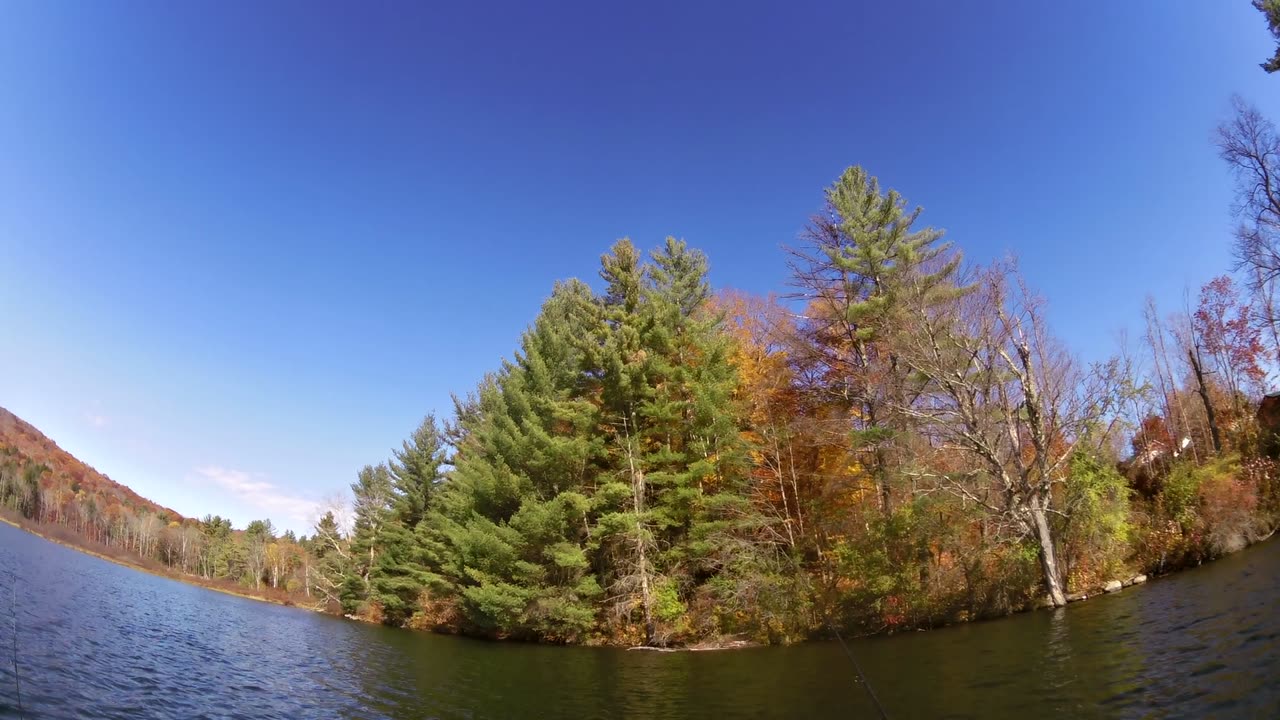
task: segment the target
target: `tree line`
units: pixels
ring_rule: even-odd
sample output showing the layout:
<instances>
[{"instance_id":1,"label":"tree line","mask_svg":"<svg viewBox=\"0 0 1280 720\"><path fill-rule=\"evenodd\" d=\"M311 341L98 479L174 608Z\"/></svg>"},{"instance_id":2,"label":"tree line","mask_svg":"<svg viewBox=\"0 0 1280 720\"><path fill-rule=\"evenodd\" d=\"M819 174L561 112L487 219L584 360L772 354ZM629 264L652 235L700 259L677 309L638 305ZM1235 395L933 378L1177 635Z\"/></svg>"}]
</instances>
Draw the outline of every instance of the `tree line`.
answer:
<instances>
[{"instance_id":1,"label":"tree line","mask_svg":"<svg viewBox=\"0 0 1280 720\"><path fill-rule=\"evenodd\" d=\"M362 469L352 487L354 521L348 533L331 513L316 534L326 539L319 563L330 602L346 613L397 625L549 641L667 644L731 635L781 642L809 636L830 624L869 631L925 626L1005 613L1035 604L1055 605L1136 574L1163 572L1233 550L1271 533L1278 519L1274 428L1259 425L1254 414L1280 347L1273 304L1280 194L1267 183L1280 149L1272 126L1244 104L1219 133L1223 157L1239 175L1243 223L1236 239L1245 286L1225 275L1205 283L1195 308L1165 316L1149 300L1141 346L1124 345L1107 361L1084 364L1051 332L1039 298L1009 260L973 266L934 228L920 226L921 210L856 166L826 190L824 210L811 219L802 246L790 249L791 289L781 299L710 290L705 255L672 238L646 256L624 239L600 258L600 291L574 279L556 285L510 359L455 404L454 420L443 425L428 417L390 462Z\"/></svg>"},{"instance_id":2,"label":"tree line","mask_svg":"<svg viewBox=\"0 0 1280 720\"><path fill-rule=\"evenodd\" d=\"M0 503L27 517L71 527L97 542L121 546L184 573L288 592L301 602L389 625L542 641L671 645L738 636L776 643L803 639L831 626L868 632L937 625L1067 601L1138 574L1163 572L1237 549L1272 532L1280 516L1275 429L1254 414L1280 354L1274 295L1280 272L1280 137L1256 110L1239 102L1235 118L1220 129L1220 152L1239 180L1238 281L1228 274L1205 283L1194 306L1168 315L1147 301L1144 333L1103 362L1083 363L1048 327L1044 302L1020 275L1014 260L969 264L938 229L921 224L921 209L855 166L829 186L799 245L789 250L790 288L779 298L711 290L706 255L671 237L648 254L622 239L600 257L598 290L578 279L556 283L513 355L455 403L447 423L428 415L387 461L358 470L349 504L328 509L309 538L277 533L266 520L236 532L225 518L192 520L97 507L92 497L61 493L49 470L34 462L0 461Z\"/></svg>"},{"instance_id":3,"label":"tree line","mask_svg":"<svg viewBox=\"0 0 1280 720\"><path fill-rule=\"evenodd\" d=\"M64 542L80 545L104 555L217 585L235 585L283 600L294 594L297 602L311 602L311 540L288 531L279 534L269 520L255 520L242 530L233 529L230 519L207 515L203 519L187 518L143 498L78 461L19 418L0 407L0 513Z\"/></svg>"}]
</instances>

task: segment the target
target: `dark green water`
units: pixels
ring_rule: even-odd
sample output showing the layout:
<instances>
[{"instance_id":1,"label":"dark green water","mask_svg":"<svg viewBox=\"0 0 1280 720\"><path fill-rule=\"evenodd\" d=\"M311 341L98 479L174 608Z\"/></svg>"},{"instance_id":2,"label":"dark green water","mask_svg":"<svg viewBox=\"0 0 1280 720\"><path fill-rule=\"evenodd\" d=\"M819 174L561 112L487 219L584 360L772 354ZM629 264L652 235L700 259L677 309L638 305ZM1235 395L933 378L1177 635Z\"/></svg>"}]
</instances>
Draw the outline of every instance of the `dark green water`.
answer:
<instances>
[{"instance_id":1,"label":"dark green water","mask_svg":"<svg viewBox=\"0 0 1280 720\"><path fill-rule=\"evenodd\" d=\"M713 653L657 653L494 643L389 630L214 593L97 560L0 524L0 717L18 717L11 657L10 575L17 576L18 667L25 718L679 718L874 718L876 713L838 644L825 643ZM892 718L905 718L1280 717L1280 543L1271 542L1213 564L1059 611L1031 613L997 621L850 643Z\"/></svg>"}]
</instances>

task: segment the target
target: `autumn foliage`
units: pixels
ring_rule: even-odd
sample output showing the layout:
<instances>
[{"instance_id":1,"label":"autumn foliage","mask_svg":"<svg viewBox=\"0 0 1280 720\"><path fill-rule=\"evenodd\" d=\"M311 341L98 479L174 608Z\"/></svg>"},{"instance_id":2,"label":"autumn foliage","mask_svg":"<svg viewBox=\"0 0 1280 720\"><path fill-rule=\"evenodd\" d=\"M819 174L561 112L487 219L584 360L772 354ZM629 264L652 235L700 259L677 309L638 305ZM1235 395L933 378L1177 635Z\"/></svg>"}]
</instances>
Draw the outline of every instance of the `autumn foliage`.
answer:
<instances>
[{"instance_id":1,"label":"autumn foliage","mask_svg":"<svg viewBox=\"0 0 1280 720\"><path fill-rule=\"evenodd\" d=\"M0 407L0 512L14 522L62 543L80 547L101 556L161 574L184 578L216 589L246 593L283 603L313 604L309 578L310 551L289 532L277 538L268 521L255 521L245 530L233 530L229 520L212 517L196 520L154 503L75 458L28 423Z\"/></svg>"},{"instance_id":2,"label":"autumn foliage","mask_svg":"<svg viewBox=\"0 0 1280 720\"><path fill-rule=\"evenodd\" d=\"M0 500L10 512L61 537L146 566L395 626L553 642L684 645L740 638L785 643L839 628L868 633L927 627L1067 602L1117 579L1172 570L1238 549L1273 532L1280 517L1275 449L1280 431L1254 416L1273 359L1255 303L1225 275L1204 285L1194 312L1165 319L1148 303L1144 351L1084 364L1051 331L1041 299L1021 277L1013 260L973 266L899 194L855 166L833 182L790 259L790 292L780 297L710 289L707 256L672 237L648 255L624 238L600 258L601 291L577 279L556 284L515 351L456 404L447 423L429 414L390 457L356 472L348 507L337 502L302 539L259 519L238 530L225 517L186 518L149 502L81 463L13 415L0 410Z\"/></svg>"}]
</instances>

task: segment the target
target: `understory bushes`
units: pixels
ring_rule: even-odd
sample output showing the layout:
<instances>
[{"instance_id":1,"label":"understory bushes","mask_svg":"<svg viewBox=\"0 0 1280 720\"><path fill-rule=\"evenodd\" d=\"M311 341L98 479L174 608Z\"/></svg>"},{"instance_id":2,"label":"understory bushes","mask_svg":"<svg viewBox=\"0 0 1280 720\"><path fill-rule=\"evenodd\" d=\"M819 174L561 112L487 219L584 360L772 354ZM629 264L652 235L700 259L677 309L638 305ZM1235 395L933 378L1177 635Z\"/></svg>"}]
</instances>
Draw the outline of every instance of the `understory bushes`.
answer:
<instances>
[{"instance_id":1,"label":"understory bushes","mask_svg":"<svg viewBox=\"0 0 1280 720\"><path fill-rule=\"evenodd\" d=\"M1097 593L1109 580L1124 580L1139 574L1160 574L1233 552L1268 535L1277 526L1277 462L1264 458L1243 459L1236 453L1199 465L1189 460L1173 463L1159 476L1154 497L1143 497L1113 463L1093 455L1078 454L1059 488L1062 511L1054 520L1059 556L1069 592ZM1001 536L982 513L951 496L929 495L901 506L888 515L870 512L856 525L863 533L834 538L827 554L830 580L824 597L834 623L866 633L940 625L1007 614L1034 605L1042 594L1038 550L1031 541L994 541Z\"/></svg>"},{"instance_id":2,"label":"understory bushes","mask_svg":"<svg viewBox=\"0 0 1280 720\"><path fill-rule=\"evenodd\" d=\"M1199 466L1188 460L1175 464L1163 479L1162 488L1155 497L1135 504L1136 531L1130 568L1147 573L1166 572L1236 551L1270 534L1276 526L1276 462L1260 457L1242 459L1239 454L1231 454Z\"/></svg>"}]
</instances>

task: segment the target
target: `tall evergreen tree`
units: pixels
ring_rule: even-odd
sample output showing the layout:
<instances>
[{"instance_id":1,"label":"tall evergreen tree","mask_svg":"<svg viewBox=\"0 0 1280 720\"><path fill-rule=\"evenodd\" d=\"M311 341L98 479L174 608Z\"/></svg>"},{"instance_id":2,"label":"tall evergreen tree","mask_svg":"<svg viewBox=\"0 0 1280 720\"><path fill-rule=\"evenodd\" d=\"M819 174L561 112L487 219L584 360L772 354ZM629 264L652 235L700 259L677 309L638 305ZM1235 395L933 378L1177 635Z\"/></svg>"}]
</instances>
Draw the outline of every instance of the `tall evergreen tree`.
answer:
<instances>
[{"instance_id":1,"label":"tall evergreen tree","mask_svg":"<svg viewBox=\"0 0 1280 720\"><path fill-rule=\"evenodd\" d=\"M608 445L609 465L594 501L600 514L599 531L592 539L607 574L615 617L630 621L638 612L647 645L658 641L661 621L678 619L681 609L674 604L660 605L660 592L668 599L673 594L657 566L658 544L656 521L650 500L651 494L642 425L642 407L652 392L649 376L650 359L643 344L649 321L643 314L644 274L639 253L628 238L618 241L602 259L601 277L608 284L602 301L604 322L599 327L600 371L592 377L598 383L602 421Z\"/></svg>"},{"instance_id":2,"label":"tall evergreen tree","mask_svg":"<svg viewBox=\"0 0 1280 720\"><path fill-rule=\"evenodd\" d=\"M395 519L401 524L411 529L415 528L425 514L432 495L442 478L442 467L446 461L443 437L434 415L427 415L410 437L403 442L401 449L393 451L393 458L388 464L394 494L393 507Z\"/></svg>"},{"instance_id":3,"label":"tall evergreen tree","mask_svg":"<svg viewBox=\"0 0 1280 720\"><path fill-rule=\"evenodd\" d=\"M916 227L922 208L909 209L905 199L894 190L883 191L877 179L858 166L848 168L826 192L826 211L814 217L809 232L812 251L795 253L793 282L809 302L809 328L821 362L825 365L830 400L844 404L856 423L849 434L853 447L865 452L862 464L871 470L876 484L880 509L887 515L892 509L892 491L901 458L894 457L895 439L904 430L903 421L890 408L902 406L909 374L901 367L893 350L892 337L909 306L920 307L943 301L968 290L956 287L955 279L961 258L943 238L942 230Z\"/></svg>"},{"instance_id":4,"label":"tall evergreen tree","mask_svg":"<svg viewBox=\"0 0 1280 720\"><path fill-rule=\"evenodd\" d=\"M432 497L441 478L441 468L445 461L443 439L433 415L428 415L401 448L395 452L388 468L392 489L389 514L378 533L378 543L381 549L374 562L371 572L372 597L379 602L384 623L396 626L403 625L414 612L419 596L433 578L424 544L417 537L417 528L428 510Z\"/></svg>"},{"instance_id":5,"label":"tall evergreen tree","mask_svg":"<svg viewBox=\"0 0 1280 720\"><path fill-rule=\"evenodd\" d=\"M684 568L680 583L683 597L726 609L721 618L737 618L742 622L723 631L759 631L797 590L795 563L773 539L785 532L767 520L762 508L752 502L749 486L750 466L746 411L735 396L741 381L731 359L733 341L724 328L724 314L711 306L706 256L669 237L649 267L649 303L655 320L650 327L654 394L644 407L651 444L660 449L649 458L667 489L658 502L673 532L663 559L666 568Z\"/></svg>"},{"instance_id":6,"label":"tall evergreen tree","mask_svg":"<svg viewBox=\"0 0 1280 720\"><path fill-rule=\"evenodd\" d=\"M381 550L382 533L392 514L393 487L389 470L383 463L376 466L366 466L358 472L356 481L351 485L354 498L354 523L351 546L354 559L354 571L344 584L343 601L345 606L357 606L368 598L371 590L371 574Z\"/></svg>"},{"instance_id":7,"label":"tall evergreen tree","mask_svg":"<svg viewBox=\"0 0 1280 720\"><path fill-rule=\"evenodd\" d=\"M590 530L584 486L591 481L600 448L592 433L596 424L594 406L581 397L584 342L594 309L589 288L577 281L559 284L523 340L520 353L480 387L470 411L459 418L456 467L424 529L424 544L440 568L442 592L454 594L467 620L483 632L557 639L579 638L594 625L593 600L601 593L582 547Z\"/></svg>"},{"instance_id":8,"label":"tall evergreen tree","mask_svg":"<svg viewBox=\"0 0 1280 720\"><path fill-rule=\"evenodd\" d=\"M731 546L740 552L750 543L743 529L761 521L742 488L747 465L732 396L738 380L729 358L728 338L721 330L722 317L708 310L707 258L670 237L644 266L630 241L620 241L602 261L602 276L608 284L602 303L606 322L602 325L600 395L611 462L595 502L602 510L598 543L608 566L616 613L643 623L645 642L660 644L687 630L687 606L708 578L723 576Z\"/></svg>"}]
</instances>

